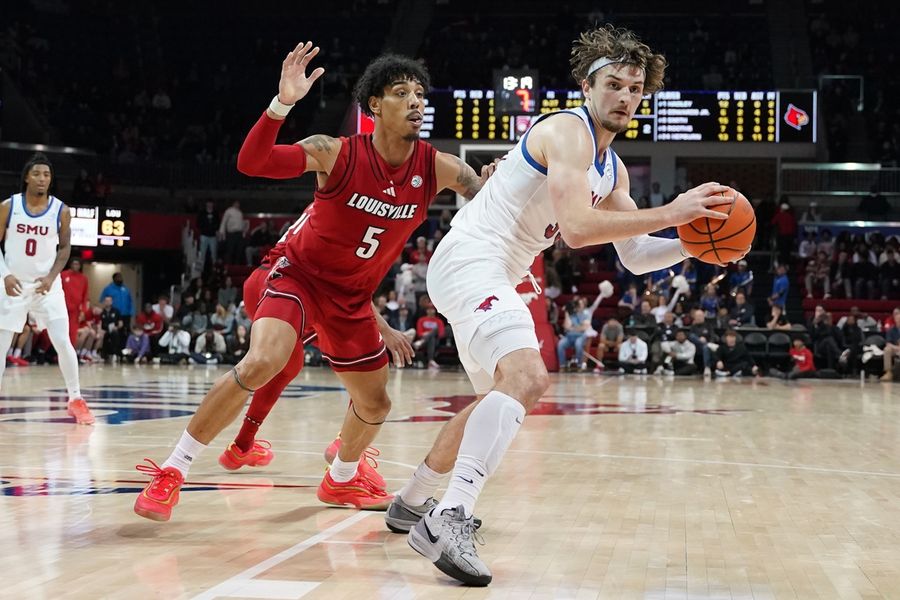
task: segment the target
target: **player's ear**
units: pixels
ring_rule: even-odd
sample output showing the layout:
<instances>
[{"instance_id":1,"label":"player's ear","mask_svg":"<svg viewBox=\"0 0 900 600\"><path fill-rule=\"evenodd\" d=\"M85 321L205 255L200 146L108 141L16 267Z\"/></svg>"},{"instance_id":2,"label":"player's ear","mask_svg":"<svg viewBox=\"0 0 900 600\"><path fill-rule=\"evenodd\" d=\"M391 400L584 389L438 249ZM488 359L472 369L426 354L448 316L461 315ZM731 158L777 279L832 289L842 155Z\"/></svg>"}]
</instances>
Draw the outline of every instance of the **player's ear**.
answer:
<instances>
[{"instance_id":1,"label":"player's ear","mask_svg":"<svg viewBox=\"0 0 900 600\"><path fill-rule=\"evenodd\" d=\"M368 105L370 110L374 115L379 116L381 115L381 98L374 96L370 96L368 101Z\"/></svg>"},{"instance_id":2,"label":"player's ear","mask_svg":"<svg viewBox=\"0 0 900 600\"><path fill-rule=\"evenodd\" d=\"M588 78L582 80L581 85L583 97L586 99L590 99L591 85Z\"/></svg>"}]
</instances>

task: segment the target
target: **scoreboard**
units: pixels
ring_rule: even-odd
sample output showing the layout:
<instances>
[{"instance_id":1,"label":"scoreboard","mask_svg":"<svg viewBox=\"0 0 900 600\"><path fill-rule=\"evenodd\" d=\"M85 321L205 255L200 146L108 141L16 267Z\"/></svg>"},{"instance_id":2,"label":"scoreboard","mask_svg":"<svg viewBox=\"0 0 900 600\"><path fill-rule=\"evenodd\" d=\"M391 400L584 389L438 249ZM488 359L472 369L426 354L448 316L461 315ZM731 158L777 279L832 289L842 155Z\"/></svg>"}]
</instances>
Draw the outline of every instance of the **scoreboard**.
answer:
<instances>
[{"instance_id":1,"label":"scoreboard","mask_svg":"<svg viewBox=\"0 0 900 600\"><path fill-rule=\"evenodd\" d=\"M788 91L675 91L664 90L643 99L626 130L616 140L703 142L779 143L787 142L815 143L817 139L817 93L813 90ZM563 109L580 107L584 102L580 90L543 90L535 114L502 114L499 101L495 104L495 90L433 90L427 95L421 137L467 140L518 140L539 115ZM363 121L361 113L359 132L368 129Z\"/></svg>"},{"instance_id":2,"label":"scoreboard","mask_svg":"<svg viewBox=\"0 0 900 600\"><path fill-rule=\"evenodd\" d=\"M72 215L71 224L71 245L76 246L94 247L101 246L114 246L121 247L127 243L130 239L127 210L118 208L92 206L94 207L70 207Z\"/></svg>"}]
</instances>

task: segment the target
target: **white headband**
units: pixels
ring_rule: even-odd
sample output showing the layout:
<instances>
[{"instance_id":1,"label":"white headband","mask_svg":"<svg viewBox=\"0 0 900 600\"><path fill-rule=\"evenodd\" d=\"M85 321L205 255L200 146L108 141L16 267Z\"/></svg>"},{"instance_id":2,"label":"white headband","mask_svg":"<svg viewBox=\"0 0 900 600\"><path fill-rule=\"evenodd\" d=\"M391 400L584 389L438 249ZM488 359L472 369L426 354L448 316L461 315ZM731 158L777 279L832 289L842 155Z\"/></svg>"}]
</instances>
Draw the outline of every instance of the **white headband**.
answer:
<instances>
[{"instance_id":1,"label":"white headband","mask_svg":"<svg viewBox=\"0 0 900 600\"><path fill-rule=\"evenodd\" d=\"M592 62L588 69L586 77L590 77L593 73L606 66L611 64L626 63L626 56L616 58L602 57ZM642 67L636 67L641 69L643 71Z\"/></svg>"}]
</instances>

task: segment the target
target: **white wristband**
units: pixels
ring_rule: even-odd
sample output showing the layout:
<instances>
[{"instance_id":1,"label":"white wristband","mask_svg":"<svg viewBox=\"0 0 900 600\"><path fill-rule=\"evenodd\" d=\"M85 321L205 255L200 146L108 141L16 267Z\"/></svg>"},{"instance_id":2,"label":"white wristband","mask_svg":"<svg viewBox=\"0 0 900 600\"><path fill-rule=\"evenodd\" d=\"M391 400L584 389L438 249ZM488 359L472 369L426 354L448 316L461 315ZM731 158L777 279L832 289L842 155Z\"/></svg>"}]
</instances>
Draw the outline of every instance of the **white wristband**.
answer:
<instances>
[{"instance_id":1,"label":"white wristband","mask_svg":"<svg viewBox=\"0 0 900 600\"><path fill-rule=\"evenodd\" d=\"M272 100L269 106L269 110L275 114L281 117L286 117L294 105L287 105L282 103L279 99L277 93Z\"/></svg>"}]
</instances>

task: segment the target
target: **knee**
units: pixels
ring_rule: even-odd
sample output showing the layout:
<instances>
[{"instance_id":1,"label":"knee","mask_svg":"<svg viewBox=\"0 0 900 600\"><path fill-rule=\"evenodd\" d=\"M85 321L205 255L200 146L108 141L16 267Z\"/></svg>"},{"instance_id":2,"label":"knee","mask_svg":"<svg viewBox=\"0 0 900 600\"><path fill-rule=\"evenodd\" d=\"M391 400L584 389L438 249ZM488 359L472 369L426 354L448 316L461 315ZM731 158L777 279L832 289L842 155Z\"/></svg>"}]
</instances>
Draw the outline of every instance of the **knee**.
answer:
<instances>
[{"instance_id":1,"label":"knee","mask_svg":"<svg viewBox=\"0 0 900 600\"><path fill-rule=\"evenodd\" d=\"M352 402L357 415L364 420L370 423L378 423L384 421L390 412L392 403L385 389L379 392L381 393L368 395L358 398L353 398Z\"/></svg>"},{"instance_id":2,"label":"knee","mask_svg":"<svg viewBox=\"0 0 900 600\"><path fill-rule=\"evenodd\" d=\"M261 355L251 352L235 366L242 383L246 387L254 390L264 385L277 375L284 365L284 361L271 355Z\"/></svg>"}]
</instances>

